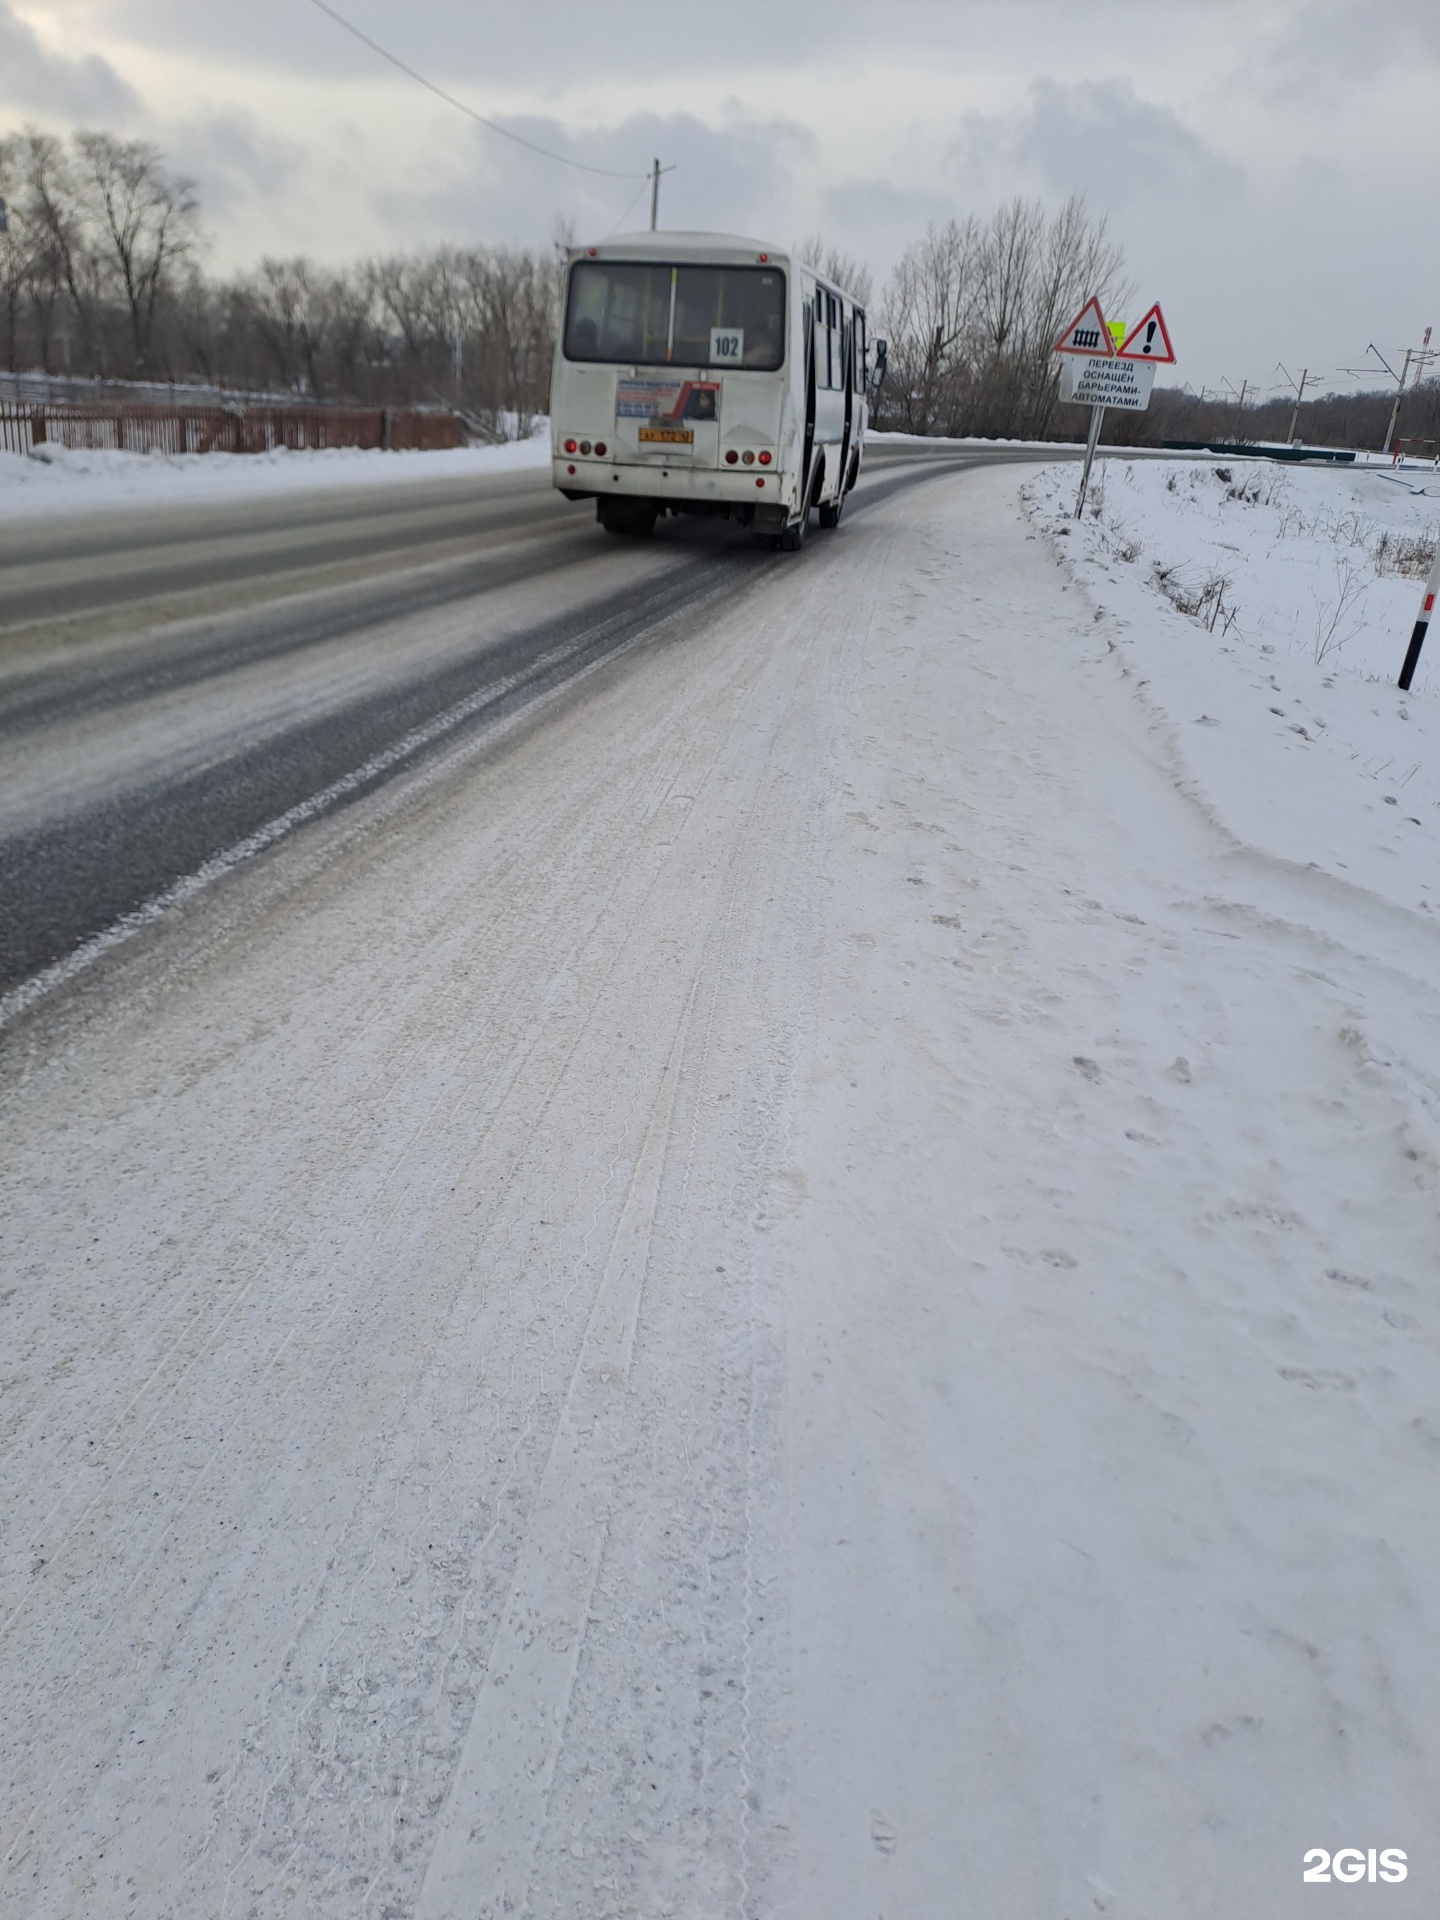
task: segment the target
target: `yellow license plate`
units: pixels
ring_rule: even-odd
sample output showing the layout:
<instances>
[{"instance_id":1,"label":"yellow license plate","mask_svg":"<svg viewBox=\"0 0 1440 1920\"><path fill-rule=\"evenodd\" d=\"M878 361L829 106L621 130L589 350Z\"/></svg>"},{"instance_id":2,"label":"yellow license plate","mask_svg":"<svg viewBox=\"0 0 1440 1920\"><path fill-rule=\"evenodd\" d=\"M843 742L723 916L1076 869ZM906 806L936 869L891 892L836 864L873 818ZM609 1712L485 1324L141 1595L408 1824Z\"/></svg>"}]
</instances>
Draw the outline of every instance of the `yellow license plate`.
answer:
<instances>
[{"instance_id":1,"label":"yellow license plate","mask_svg":"<svg viewBox=\"0 0 1440 1920\"><path fill-rule=\"evenodd\" d=\"M656 443L686 445L693 445L693 430L676 428L640 427L637 438L643 443Z\"/></svg>"}]
</instances>

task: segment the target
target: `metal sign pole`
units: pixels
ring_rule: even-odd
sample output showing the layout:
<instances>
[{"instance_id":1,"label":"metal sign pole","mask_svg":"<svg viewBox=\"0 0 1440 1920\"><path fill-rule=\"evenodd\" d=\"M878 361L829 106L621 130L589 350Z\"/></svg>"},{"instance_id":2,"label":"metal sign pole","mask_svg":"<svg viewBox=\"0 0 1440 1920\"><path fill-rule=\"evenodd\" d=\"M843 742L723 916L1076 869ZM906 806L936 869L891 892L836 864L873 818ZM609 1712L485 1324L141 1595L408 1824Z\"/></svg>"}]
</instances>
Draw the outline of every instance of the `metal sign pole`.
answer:
<instances>
[{"instance_id":1,"label":"metal sign pole","mask_svg":"<svg viewBox=\"0 0 1440 1920\"><path fill-rule=\"evenodd\" d=\"M1091 420L1083 468L1074 515L1076 521L1081 518L1089 482L1092 465L1100 433L1102 420L1105 409L1103 405L1094 405L1091 410Z\"/></svg>"},{"instance_id":2,"label":"metal sign pole","mask_svg":"<svg viewBox=\"0 0 1440 1920\"><path fill-rule=\"evenodd\" d=\"M1440 587L1440 540L1437 540L1436 555L1425 588L1420 615L1415 624L1398 681L1399 690L1406 691L1410 689Z\"/></svg>"}]
</instances>

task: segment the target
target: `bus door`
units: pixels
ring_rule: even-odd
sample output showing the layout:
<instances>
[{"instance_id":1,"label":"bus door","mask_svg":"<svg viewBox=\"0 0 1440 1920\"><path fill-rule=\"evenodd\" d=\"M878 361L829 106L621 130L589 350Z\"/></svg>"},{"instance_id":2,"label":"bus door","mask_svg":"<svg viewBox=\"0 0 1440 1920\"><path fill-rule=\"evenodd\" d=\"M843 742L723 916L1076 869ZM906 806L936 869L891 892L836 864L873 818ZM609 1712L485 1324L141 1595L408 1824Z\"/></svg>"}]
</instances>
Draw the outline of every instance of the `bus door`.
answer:
<instances>
[{"instance_id":1,"label":"bus door","mask_svg":"<svg viewBox=\"0 0 1440 1920\"><path fill-rule=\"evenodd\" d=\"M824 453L826 465L826 491L831 492L835 489L847 414L844 389L845 381L841 300L838 295L822 286L817 286L815 294L816 318L814 330L816 413L815 437Z\"/></svg>"},{"instance_id":2,"label":"bus door","mask_svg":"<svg viewBox=\"0 0 1440 1920\"><path fill-rule=\"evenodd\" d=\"M852 355L854 402L857 424L855 437L858 447L869 427L869 379L867 326L865 313L857 307L852 318Z\"/></svg>"},{"instance_id":3,"label":"bus door","mask_svg":"<svg viewBox=\"0 0 1440 1920\"><path fill-rule=\"evenodd\" d=\"M819 302L824 297L817 288L812 288L803 308L805 351L804 375L805 383L805 423L800 478L801 499L803 504L811 477L816 429L817 391L817 355L816 351Z\"/></svg>"},{"instance_id":4,"label":"bus door","mask_svg":"<svg viewBox=\"0 0 1440 1920\"><path fill-rule=\"evenodd\" d=\"M843 387L843 424L836 500L844 498L850 462L854 422L855 348L853 312L845 310L842 303L841 350L841 375Z\"/></svg>"}]
</instances>

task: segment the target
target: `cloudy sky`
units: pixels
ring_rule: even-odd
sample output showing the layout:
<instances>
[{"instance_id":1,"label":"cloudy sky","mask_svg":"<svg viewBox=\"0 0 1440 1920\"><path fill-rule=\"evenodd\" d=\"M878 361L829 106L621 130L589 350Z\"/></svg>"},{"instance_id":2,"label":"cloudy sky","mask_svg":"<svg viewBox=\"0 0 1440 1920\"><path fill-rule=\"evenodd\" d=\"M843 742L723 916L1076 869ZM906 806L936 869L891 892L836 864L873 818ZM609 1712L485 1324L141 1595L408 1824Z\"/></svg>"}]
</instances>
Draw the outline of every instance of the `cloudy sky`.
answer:
<instances>
[{"instance_id":1,"label":"cloudy sky","mask_svg":"<svg viewBox=\"0 0 1440 1920\"><path fill-rule=\"evenodd\" d=\"M1440 175L1440 0L866 0L730 0L722 9L685 0L335 0L339 12L480 112L558 152L627 177L581 172L532 155L473 124L380 61L304 0L0 0L0 129L94 125L155 140L200 183L217 270L247 266L266 253L307 253L331 261L439 240L544 242L563 220L587 238L647 220L641 176L655 153L666 163L661 224L745 231L782 241L819 229L883 278L905 243L931 220L989 210L1016 192L1055 203L1080 188L1123 243L1141 304L1161 298L1188 382L1278 384L1277 361L1320 369L1327 385L1350 386L1372 340L1392 359L1440 318L1436 193Z\"/></svg>"}]
</instances>

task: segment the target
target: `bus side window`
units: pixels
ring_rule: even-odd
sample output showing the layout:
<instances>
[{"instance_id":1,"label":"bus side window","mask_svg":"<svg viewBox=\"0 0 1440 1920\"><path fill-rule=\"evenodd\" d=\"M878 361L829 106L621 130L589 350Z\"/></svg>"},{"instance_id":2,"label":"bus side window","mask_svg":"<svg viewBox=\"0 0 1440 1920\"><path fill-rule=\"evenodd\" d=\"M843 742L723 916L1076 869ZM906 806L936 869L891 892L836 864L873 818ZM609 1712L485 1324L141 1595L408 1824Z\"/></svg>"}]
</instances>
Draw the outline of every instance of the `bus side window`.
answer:
<instances>
[{"instance_id":1,"label":"bus side window","mask_svg":"<svg viewBox=\"0 0 1440 1920\"><path fill-rule=\"evenodd\" d=\"M841 335L840 331L841 307L837 297L832 294L827 296L829 320L830 384L832 389L839 389L843 382L841 359Z\"/></svg>"},{"instance_id":2,"label":"bus side window","mask_svg":"<svg viewBox=\"0 0 1440 1920\"><path fill-rule=\"evenodd\" d=\"M854 313L853 329L852 381L855 392L860 393L864 391L866 383L866 347L865 314L857 308Z\"/></svg>"},{"instance_id":3,"label":"bus side window","mask_svg":"<svg viewBox=\"0 0 1440 1920\"><path fill-rule=\"evenodd\" d=\"M814 310L814 349L815 385L822 390L829 385L828 360L828 333L826 295L822 289L817 289Z\"/></svg>"}]
</instances>

